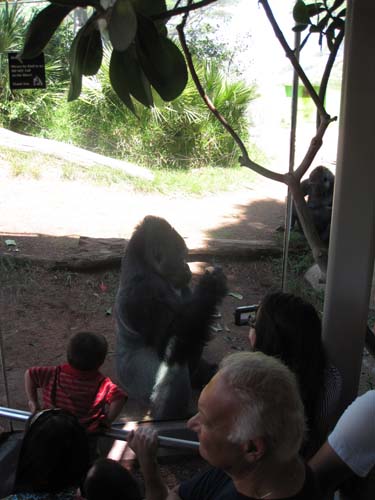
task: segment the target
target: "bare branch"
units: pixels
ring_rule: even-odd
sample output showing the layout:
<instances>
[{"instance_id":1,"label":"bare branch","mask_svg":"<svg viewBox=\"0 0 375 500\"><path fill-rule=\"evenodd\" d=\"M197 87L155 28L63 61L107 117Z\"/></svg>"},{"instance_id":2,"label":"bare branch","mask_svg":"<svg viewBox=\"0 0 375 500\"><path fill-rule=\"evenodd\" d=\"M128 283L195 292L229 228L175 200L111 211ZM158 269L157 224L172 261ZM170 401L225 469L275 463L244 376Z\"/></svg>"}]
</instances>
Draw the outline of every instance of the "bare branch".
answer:
<instances>
[{"instance_id":1,"label":"bare branch","mask_svg":"<svg viewBox=\"0 0 375 500\"><path fill-rule=\"evenodd\" d=\"M199 9L211 4L218 0L201 0L201 1L184 6L175 8L152 16L150 17L154 20L167 19L171 17L190 12L191 11Z\"/></svg>"},{"instance_id":2,"label":"bare branch","mask_svg":"<svg viewBox=\"0 0 375 500\"><path fill-rule=\"evenodd\" d=\"M178 32L181 45L193 80L198 92L208 108L229 133L237 144L242 154L240 161L241 165L247 167L264 176L273 180L286 183L283 173L281 174L271 171L252 161L249 157L246 147L238 135L227 121L216 108L210 98L205 92L195 69L191 54L187 45L184 30L186 18L177 27Z\"/></svg>"},{"instance_id":3,"label":"bare branch","mask_svg":"<svg viewBox=\"0 0 375 500\"><path fill-rule=\"evenodd\" d=\"M342 29L335 40L333 47L328 58L327 63L325 67L321 81L319 92L319 97L324 104L329 78L337 55L337 54L344 37L345 31L346 30ZM317 117L317 128L320 123L320 116L318 112Z\"/></svg>"},{"instance_id":4,"label":"bare branch","mask_svg":"<svg viewBox=\"0 0 375 500\"><path fill-rule=\"evenodd\" d=\"M323 137L327 128L331 122L336 120L336 117L332 118L322 118L316 134L312 139L309 147L302 161L299 166L295 169L294 174L297 180L300 180L306 172L312 163L323 142Z\"/></svg>"},{"instance_id":5,"label":"bare branch","mask_svg":"<svg viewBox=\"0 0 375 500\"><path fill-rule=\"evenodd\" d=\"M259 0L263 7L276 36L299 77L304 84L317 109L320 120L320 124L304 158L299 166L294 172L283 174L272 171L256 163L250 159L246 148L241 139L226 120L216 108L209 97L205 92L195 69L191 54L187 45L184 30L190 6L199 4L192 4L190 0L187 5L182 21L177 27L180 41L192 78L198 92L210 111L229 133L238 146L242 154L240 164L270 179L286 184L291 190L295 205L304 233L312 251L314 258L323 273L327 270L327 249L320 239L305 200L300 183L301 178L310 166L322 144L324 134L328 126L336 118L331 118L324 108L323 100L316 92L292 50L289 46L274 17L267 0ZM329 77L330 71L328 71L327 78Z\"/></svg>"},{"instance_id":6,"label":"bare branch","mask_svg":"<svg viewBox=\"0 0 375 500\"><path fill-rule=\"evenodd\" d=\"M289 46L275 18L269 5L268 0L259 0L259 2L263 7L276 36L290 61L309 94L312 100L313 100L322 119L330 120L330 117L326 111L323 104L311 83L295 56L294 52Z\"/></svg>"}]
</instances>

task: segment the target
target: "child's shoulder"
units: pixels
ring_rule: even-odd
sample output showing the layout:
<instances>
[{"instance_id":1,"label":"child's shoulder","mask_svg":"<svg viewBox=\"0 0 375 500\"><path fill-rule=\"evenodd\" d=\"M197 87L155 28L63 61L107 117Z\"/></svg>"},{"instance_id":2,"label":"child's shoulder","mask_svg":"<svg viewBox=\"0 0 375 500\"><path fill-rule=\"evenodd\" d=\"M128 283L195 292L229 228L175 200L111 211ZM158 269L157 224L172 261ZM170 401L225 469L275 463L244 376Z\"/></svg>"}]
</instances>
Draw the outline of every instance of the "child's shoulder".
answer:
<instances>
[{"instance_id":1,"label":"child's shoulder","mask_svg":"<svg viewBox=\"0 0 375 500\"><path fill-rule=\"evenodd\" d=\"M30 373L43 372L45 373L50 372L54 372L59 367L55 366L32 366L27 369Z\"/></svg>"}]
</instances>

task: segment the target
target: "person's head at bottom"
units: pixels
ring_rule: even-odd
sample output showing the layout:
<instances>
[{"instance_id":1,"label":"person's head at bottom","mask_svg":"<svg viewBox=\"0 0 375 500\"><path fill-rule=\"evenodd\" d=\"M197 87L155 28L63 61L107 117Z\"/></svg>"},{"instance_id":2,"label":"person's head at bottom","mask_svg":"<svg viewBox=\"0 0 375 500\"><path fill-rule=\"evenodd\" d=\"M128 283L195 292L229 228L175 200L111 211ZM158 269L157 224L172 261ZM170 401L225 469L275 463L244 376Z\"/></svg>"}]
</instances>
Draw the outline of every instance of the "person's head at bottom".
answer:
<instances>
[{"instance_id":1,"label":"person's head at bottom","mask_svg":"<svg viewBox=\"0 0 375 500\"><path fill-rule=\"evenodd\" d=\"M58 409L49 409L37 413L31 416L26 426L25 433L22 443L17 467L15 481L13 489L14 493L46 493L53 494L70 489L74 491L80 484L87 472L89 465L89 448L87 435L84 429L79 423L76 417L64 410Z\"/></svg>"},{"instance_id":2,"label":"person's head at bottom","mask_svg":"<svg viewBox=\"0 0 375 500\"><path fill-rule=\"evenodd\" d=\"M302 474L301 479L296 481L296 491L303 486L304 474L304 467L298 456L305 430L304 410L295 377L289 369L277 359L258 352L244 352L228 356L222 362L219 371L201 393L198 405L198 413L188 421L188 427L197 432L200 444L200 454L213 466L222 469L234 479L235 483L251 476L260 490L264 478L269 485L274 477L276 484L279 474L285 474L288 469Z\"/></svg>"},{"instance_id":3,"label":"person's head at bottom","mask_svg":"<svg viewBox=\"0 0 375 500\"><path fill-rule=\"evenodd\" d=\"M90 469L85 480L84 487L85 499L90 500L141 500L142 498L138 484L129 471L122 467L120 463L110 459L98 459Z\"/></svg>"}]
</instances>

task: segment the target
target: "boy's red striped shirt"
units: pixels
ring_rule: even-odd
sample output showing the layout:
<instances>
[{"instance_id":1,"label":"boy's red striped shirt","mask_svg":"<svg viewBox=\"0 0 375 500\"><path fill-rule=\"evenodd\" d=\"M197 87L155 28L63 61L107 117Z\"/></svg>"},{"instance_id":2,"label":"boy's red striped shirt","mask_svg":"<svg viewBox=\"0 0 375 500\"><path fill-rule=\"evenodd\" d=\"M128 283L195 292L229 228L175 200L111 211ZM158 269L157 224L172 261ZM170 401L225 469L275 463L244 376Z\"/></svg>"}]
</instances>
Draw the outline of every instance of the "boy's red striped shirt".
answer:
<instances>
[{"instance_id":1,"label":"boy's red striped shirt","mask_svg":"<svg viewBox=\"0 0 375 500\"><path fill-rule=\"evenodd\" d=\"M50 408L55 407L62 408L69 411L77 417L82 425L86 427L89 432L95 432L103 421L106 419L106 407L111 403L118 399L127 398L127 394L115 384L97 370L89 371L82 371L75 369L68 364L53 366L32 367L29 370L30 377L36 387L42 389L44 408Z\"/></svg>"}]
</instances>

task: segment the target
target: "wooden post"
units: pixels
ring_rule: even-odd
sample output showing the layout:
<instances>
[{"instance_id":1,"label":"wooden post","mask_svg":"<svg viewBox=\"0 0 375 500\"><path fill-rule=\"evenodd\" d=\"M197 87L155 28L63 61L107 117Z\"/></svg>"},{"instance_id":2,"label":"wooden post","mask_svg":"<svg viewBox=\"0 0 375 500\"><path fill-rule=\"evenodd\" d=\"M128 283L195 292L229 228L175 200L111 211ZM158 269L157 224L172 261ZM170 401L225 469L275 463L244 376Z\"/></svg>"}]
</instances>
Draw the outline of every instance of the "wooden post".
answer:
<instances>
[{"instance_id":1,"label":"wooden post","mask_svg":"<svg viewBox=\"0 0 375 500\"><path fill-rule=\"evenodd\" d=\"M357 396L367 319L374 260L375 117L375 0L348 0L348 6L345 40L343 77L336 176L324 312L323 325L323 336L328 356L340 371L343 378L343 389L340 412Z\"/></svg>"}]
</instances>

